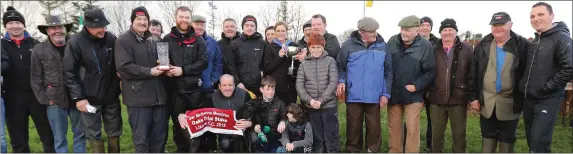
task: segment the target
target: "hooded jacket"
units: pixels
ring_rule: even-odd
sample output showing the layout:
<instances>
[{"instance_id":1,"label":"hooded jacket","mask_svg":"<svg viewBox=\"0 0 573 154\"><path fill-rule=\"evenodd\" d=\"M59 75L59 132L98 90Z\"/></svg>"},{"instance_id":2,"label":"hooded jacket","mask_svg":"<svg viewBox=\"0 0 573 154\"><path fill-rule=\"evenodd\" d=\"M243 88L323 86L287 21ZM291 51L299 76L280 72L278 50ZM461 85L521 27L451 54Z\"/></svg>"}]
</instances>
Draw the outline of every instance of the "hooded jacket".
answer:
<instances>
[{"instance_id":1,"label":"hooded jacket","mask_svg":"<svg viewBox=\"0 0 573 154\"><path fill-rule=\"evenodd\" d=\"M224 35L224 33L221 34L221 39L217 41L220 47L222 56L223 56L223 73L226 74L231 74L230 70L229 66L228 68L230 62L227 60L233 57L233 53L231 50L230 46L231 42L239 38L240 38L241 34L238 32L237 31L235 35L233 38L229 38Z\"/></svg>"},{"instance_id":2,"label":"hooded jacket","mask_svg":"<svg viewBox=\"0 0 573 154\"><path fill-rule=\"evenodd\" d=\"M119 83L120 79L116 73L114 50L115 46L116 36L109 32L106 32L104 38L99 38L92 36L85 28L77 34L73 35L67 43L64 56L64 77L68 91L74 103L75 102L85 99L87 99L91 105L106 105L110 103L119 103L119 94L121 93Z\"/></svg>"},{"instance_id":3,"label":"hooded jacket","mask_svg":"<svg viewBox=\"0 0 573 154\"><path fill-rule=\"evenodd\" d=\"M30 84L35 94L36 98L40 104L49 105L50 99L61 108L75 107L75 104L71 103L69 102L71 101L69 95L65 86L63 66L63 55L59 53L59 52L49 39L37 45L32 49L33 51L31 57L31 74L30 78L31 80ZM67 37L66 40L70 40ZM73 106L69 105L73 104Z\"/></svg>"},{"instance_id":4,"label":"hooded jacket","mask_svg":"<svg viewBox=\"0 0 573 154\"><path fill-rule=\"evenodd\" d=\"M1 40L1 44L2 60L1 64L2 70L1 74L4 78L3 86L3 90L7 92L32 92L32 89L30 85L30 69L32 48L39 43L36 39L32 38L27 31L24 31L24 36L23 40L20 40L19 46L15 41L11 39L10 35L6 32L5 36Z\"/></svg>"},{"instance_id":5,"label":"hooded jacket","mask_svg":"<svg viewBox=\"0 0 573 154\"><path fill-rule=\"evenodd\" d=\"M338 59L339 76L338 83L344 83L346 88L346 103L359 103L378 104L382 95L389 99L391 98L391 93L393 75L392 60L391 56L387 51L386 47L387 45L382 37L378 34L375 42L371 43L367 46L365 44L362 40L358 30L352 32L350 38L344 42L340 51Z\"/></svg>"},{"instance_id":6,"label":"hooded jacket","mask_svg":"<svg viewBox=\"0 0 573 154\"><path fill-rule=\"evenodd\" d=\"M148 30L142 36L138 36L132 29L130 29L119 36L115 44L115 57L116 67L121 76L123 90L122 88L123 103L129 107L147 107L157 105L166 105L166 92L164 86L164 76L153 76L151 73L151 69L156 66L156 62L158 58L156 42L151 39L151 34Z\"/></svg>"},{"instance_id":7,"label":"hooded jacket","mask_svg":"<svg viewBox=\"0 0 573 154\"><path fill-rule=\"evenodd\" d=\"M309 56L302 63L299 67L297 76L296 85L296 89L300 97L301 103L308 108L313 108L310 104L311 98L322 103L320 109L325 109L337 107L337 102L335 94L337 84L338 76L338 71L336 66L336 62L331 56L330 58L325 50L320 57L316 58Z\"/></svg>"},{"instance_id":8,"label":"hooded jacket","mask_svg":"<svg viewBox=\"0 0 573 154\"><path fill-rule=\"evenodd\" d=\"M202 90L206 92L213 92L214 88L214 84L218 81L223 72L223 55L222 55L220 46L215 39L205 33L200 37L205 41L207 48L208 60L206 69L203 70L202 75L202 80L204 83L202 86Z\"/></svg>"},{"instance_id":9,"label":"hooded jacket","mask_svg":"<svg viewBox=\"0 0 573 154\"><path fill-rule=\"evenodd\" d=\"M260 74L263 69L263 53L265 48L267 44L262 38L261 34L256 31L253 35L249 36L243 33L240 38L234 41L230 44L231 54L227 57L228 65L230 72L235 78L235 84L243 83L244 86L248 88L256 88L260 87L261 78L261 74Z\"/></svg>"},{"instance_id":10,"label":"hooded jacket","mask_svg":"<svg viewBox=\"0 0 573 154\"><path fill-rule=\"evenodd\" d=\"M389 102L389 104L409 104L423 101L423 97L429 87L433 81L435 76L435 59L431 42L422 38L420 35L416 36L409 48L406 48L400 34L391 37L387 44L387 52L391 53L392 59L393 73L394 73L391 93L392 97ZM414 85L416 89L414 92L410 92L406 89L406 85Z\"/></svg>"},{"instance_id":11,"label":"hooded jacket","mask_svg":"<svg viewBox=\"0 0 573 154\"><path fill-rule=\"evenodd\" d=\"M565 87L573 78L573 70L572 49L571 45L572 41L570 37L570 32L567 26L564 22L553 23L554 27L540 34L535 33L535 39L531 41L527 54L527 64L525 70L525 74L519 83L519 90L525 94L525 99L545 99L565 94Z\"/></svg>"},{"instance_id":12,"label":"hooded jacket","mask_svg":"<svg viewBox=\"0 0 573 154\"><path fill-rule=\"evenodd\" d=\"M264 74L270 75L272 77L276 80L276 91L279 92L292 93L296 93L295 83L297 71L300 64L298 60L294 59L294 64L293 62L293 56L284 55L283 57L279 57L279 52L282 48L282 44L276 39L273 39L273 43L269 44L265 49L263 58L264 66ZM297 44L289 40L285 43L287 47L293 46L297 48ZM292 63L294 69L293 70L293 75L288 75L288 70Z\"/></svg>"}]
</instances>

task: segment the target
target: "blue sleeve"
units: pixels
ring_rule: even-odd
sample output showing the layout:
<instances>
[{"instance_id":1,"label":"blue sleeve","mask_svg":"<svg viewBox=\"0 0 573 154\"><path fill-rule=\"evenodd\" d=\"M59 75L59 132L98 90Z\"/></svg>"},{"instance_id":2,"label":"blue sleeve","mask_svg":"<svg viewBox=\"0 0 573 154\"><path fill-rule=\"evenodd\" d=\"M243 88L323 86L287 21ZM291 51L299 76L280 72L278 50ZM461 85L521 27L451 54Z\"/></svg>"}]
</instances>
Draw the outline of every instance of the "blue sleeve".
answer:
<instances>
[{"instance_id":1,"label":"blue sleeve","mask_svg":"<svg viewBox=\"0 0 573 154\"><path fill-rule=\"evenodd\" d=\"M220 46L219 47L218 43L213 40L214 50L214 55L215 55L213 59L213 70L211 76L211 80L213 83L217 82L222 74L223 64L223 58Z\"/></svg>"},{"instance_id":2,"label":"blue sleeve","mask_svg":"<svg viewBox=\"0 0 573 154\"><path fill-rule=\"evenodd\" d=\"M384 78L386 89L383 91L382 96L384 96L388 99L392 98L391 97L391 94L390 96L392 86L393 76L392 57L390 53L388 52L386 52L384 63Z\"/></svg>"}]
</instances>

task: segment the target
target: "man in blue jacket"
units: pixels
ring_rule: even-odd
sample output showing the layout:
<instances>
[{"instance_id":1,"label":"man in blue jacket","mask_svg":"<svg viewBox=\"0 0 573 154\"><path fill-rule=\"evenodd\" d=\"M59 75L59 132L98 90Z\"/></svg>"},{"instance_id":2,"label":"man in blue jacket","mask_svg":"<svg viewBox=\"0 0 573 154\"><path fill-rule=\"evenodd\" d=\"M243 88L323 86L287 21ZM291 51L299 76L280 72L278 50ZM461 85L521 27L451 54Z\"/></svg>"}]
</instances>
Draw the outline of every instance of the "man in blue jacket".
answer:
<instances>
[{"instance_id":1,"label":"man in blue jacket","mask_svg":"<svg viewBox=\"0 0 573 154\"><path fill-rule=\"evenodd\" d=\"M202 80L203 82L202 87L203 95L201 108L209 108L213 107L212 96L214 89L214 83L218 80L222 73L222 69L223 65L221 51L219 45L215 39L205 33L205 28L206 18L202 16L198 15L193 15L191 25L195 30L197 36L201 36L205 41L207 46L208 58L208 64L206 69L202 73ZM198 152L203 152L207 153L210 150L216 150L216 138L215 134L209 132L205 132L201 137L201 144L200 148Z\"/></svg>"},{"instance_id":2,"label":"man in blue jacket","mask_svg":"<svg viewBox=\"0 0 573 154\"><path fill-rule=\"evenodd\" d=\"M358 30L352 32L351 37L343 43L337 59L339 74L339 81L338 88L336 92L337 95L347 95L346 99L347 107L346 115L347 121L347 137L346 148L348 152L360 152L361 148L360 144L362 125L365 115L366 117L366 136L368 136L366 142L368 152L379 152L381 140L380 108L385 106L390 98L390 92L392 84L392 61L391 56L386 50L386 44L383 38L376 31L379 27L378 22L369 17L365 17L358 22Z\"/></svg>"}]
</instances>

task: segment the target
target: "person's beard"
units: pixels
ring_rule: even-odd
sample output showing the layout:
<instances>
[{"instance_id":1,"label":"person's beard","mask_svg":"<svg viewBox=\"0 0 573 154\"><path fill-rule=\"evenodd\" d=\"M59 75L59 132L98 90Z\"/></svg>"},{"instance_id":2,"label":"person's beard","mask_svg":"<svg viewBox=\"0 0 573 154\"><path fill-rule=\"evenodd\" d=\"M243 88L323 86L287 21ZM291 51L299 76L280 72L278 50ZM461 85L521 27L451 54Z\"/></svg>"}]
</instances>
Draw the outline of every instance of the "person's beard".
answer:
<instances>
[{"instance_id":1,"label":"person's beard","mask_svg":"<svg viewBox=\"0 0 573 154\"><path fill-rule=\"evenodd\" d=\"M60 45L64 45L66 40L65 39L65 33L61 33L59 34L55 34L52 36L50 36L50 40L51 40L55 43L53 44Z\"/></svg>"},{"instance_id":2,"label":"person's beard","mask_svg":"<svg viewBox=\"0 0 573 154\"><path fill-rule=\"evenodd\" d=\"M180 22L176 24L176 26L178 29L179 30L183 32L187 32L190 26L191 25L187 25L185 28L181 23L182 22Z\"/></svg>"}]
</instances>

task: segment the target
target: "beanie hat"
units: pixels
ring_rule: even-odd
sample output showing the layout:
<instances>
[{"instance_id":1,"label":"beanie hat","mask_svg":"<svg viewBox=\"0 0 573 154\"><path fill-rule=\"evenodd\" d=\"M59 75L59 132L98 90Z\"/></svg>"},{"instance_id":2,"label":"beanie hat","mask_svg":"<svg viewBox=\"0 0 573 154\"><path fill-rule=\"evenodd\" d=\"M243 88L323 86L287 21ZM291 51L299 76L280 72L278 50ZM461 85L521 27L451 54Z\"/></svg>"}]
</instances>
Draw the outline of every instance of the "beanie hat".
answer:
<instances>
[{"instance_id":1,"label":"beanie hat","mask_svg":"<svg viewBox=\"0 0 573 154\"><path fill-rule=\"evenodd\" d=\"M426 16L425 16L421 18L420 23L421 24L425 22L428 22L430 25L432 30L433 26L433 23L432 19Z\"/></svg>"},{"instance_id":2,"label":"beanie hat","mask_svg":"<svg viewBox=\"0 0 573 154\"><path fill-rule=\"evenodd\" d=\"M311 20L306 21L303 25L303 29L309 27L311 27Z\"/></svg>"},{"instance_id":3,"label":"beanie hat","mask_svg":"<svg viewBox=\"0 0 573 154\"><path fill-rule=\"evenodd\" d=\"M439 32L440 32L445 28L452 28L456 30L457 31L458 31L457 27L456 22L455 20L450 18L446 18L445 20L441 22L441 27L440 25Z\"/></svg>"},{"instance_id":4,"label":"beanie hat","mask_svg":"<svg viewBox=\"0 0 573 154\"><path fill-rule=\"evenodd\" d=\"M11 21L17 21L21 22L24 26L25 28L25 19L20 12L16 11L16 9L14 7L10 6L8 6L2 17L2 22L5 28L6 26L6 24Z\"/></svg>"},{"instance_id":5,"label":"beanie hat","mask_svg":"<svg viewBox=\"0 0 573 154\"><path fill-rule=\"evenodd\" d=\"M136 16L146 16L149 21L150 17L146 8L142 6L141 6L139 7L138 7L132 10L131 17L131 19L130 17L132 24L134 20L135 20Z\"/></svg>"},{"instance_id":6,"label":"beanie hat","mask_svg":"<svg viewBox=\"0 0 573 154\"><path fill-rule=\"evenodd\" d=\"M248 21L253 21L255 24L255 30L257 27L257 21L255 17L251 15L248 15L246 16L242 19L241 26L244 30L244 24Z\"/></svg>"}]
</instances>

